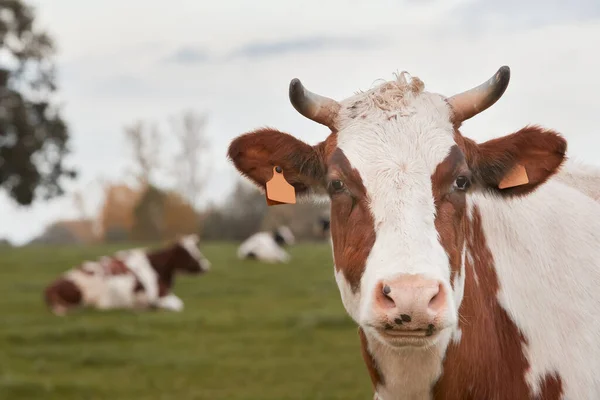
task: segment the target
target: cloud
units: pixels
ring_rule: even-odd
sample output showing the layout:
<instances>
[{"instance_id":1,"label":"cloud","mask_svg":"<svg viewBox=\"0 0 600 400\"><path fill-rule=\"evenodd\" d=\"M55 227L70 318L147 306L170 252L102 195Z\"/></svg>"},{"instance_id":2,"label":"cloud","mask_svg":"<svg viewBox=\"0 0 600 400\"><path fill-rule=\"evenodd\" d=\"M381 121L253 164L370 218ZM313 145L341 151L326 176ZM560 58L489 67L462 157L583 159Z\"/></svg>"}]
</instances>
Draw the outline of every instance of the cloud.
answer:
<instances>
[{"instance_id":1,"label":"cloud","mask_svg":"<svg viewBox=\"0 0 600 400\"><path fill-rule=\"evenodd\" d=\"M182 47L166 58L165 61L173 63L182 64L192 64L205 63L210 61L211 57L209 53L204 49L200 49L187 46L186 47Z\"/></svg>"},{"instance_id":2,"label":"cloud","mask_svg":"<svg viewBox=\"0 0 600 400\"><path fill-rule=\"evenodd\" d=\"M100 80L95 84L93 86L93 90L96 96L123 96L127 97L136 96L147 96L155 93L155 89L146 81L140 78L126 74L117 74Z\"/></svg>"},{"instance_id":3,"label":"cloud","mask_svg":"<svg viewBox=\"0 0 600 400\"><path fill-rule=\"evenodd\" d=\"M596 0L575 0L566 2L562 0L532 0L528 1L514 0L505 0L501 2L476 0L457 6L452 13L458 20L460 26L467 27L469 31L494 30L504 30L536 28L557 24L588 21L600 18L600 2Z\"/></svg>"},{"instance_id":4,"label":"cloud","mask_svg":"<svg viewBox=\"0 0 600 400\"><path fill-rule=\"evenodd\" d=\"M382 42L373 38L364 37L309 36L311 37L302 37L284 40L270 41L258 41L248 42L221 57L217 57L205 49L201 48L195 48L191 46L184 46L163 60L167 62L181 64L203 64L212 61L227 61L240 58L253 59L264 58L297 53L312 53L325 51L346 50L354 50L371 49L379 46Z\"/></svg>"},{"instance_id":5,"label":"cloud","mask_svg":"<svg viewBox=\"0 0 600 400\"><path fill-rule=\"evenodd\" d=\"M243 58L260 58L280 55L294 53L309 53L327 50L359 50L376 46L379 43L371 38L361 37L340 37L318 36L300 38L277 41L250 42L240 47L229 54L230 58L242 57Z\"/></svg>"}]
</instances>

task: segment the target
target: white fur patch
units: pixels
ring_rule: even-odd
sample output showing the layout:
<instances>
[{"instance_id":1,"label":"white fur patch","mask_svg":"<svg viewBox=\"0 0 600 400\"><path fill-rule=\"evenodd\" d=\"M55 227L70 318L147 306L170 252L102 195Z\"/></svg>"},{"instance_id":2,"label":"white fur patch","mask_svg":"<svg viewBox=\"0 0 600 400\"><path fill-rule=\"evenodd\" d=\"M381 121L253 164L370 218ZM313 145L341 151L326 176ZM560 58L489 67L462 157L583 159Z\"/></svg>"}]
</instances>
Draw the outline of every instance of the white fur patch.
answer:
<instances>
[{"instance_id":1,"label":"white fur patch","mask_svg":"<svg viewBox=\"0 0 600 400\"><path fill-rule=\"evenodd\" d=\"M358 312L360 304L360 296L355 295L352 290L350 285L346 279L342 271L337 271L334 264L334 273L335 277L340 293L343 305L348 313L358 325L360 323L359 316Z\"/></svg>"},{"instance_id":2,"label":"white fur patch","mask_svg":"<svg viewBox=\"0 0 600 400\"><path fill-rule=\"evenodd\" d=\"M146 297L146 301L151 304L157 300L159 292L158 281L158 275L151 265L145 252L139 250L135 250L127 253L122 260L133 273L137 276L144 288L144 296Z\"/></svg>"},{"instance_id":3,"label":"white fur patch","mask_svg":"<svg viewBox=\"0 0 600 400\"><path fill-rule=\"evenodd\" d=\"M557 174L551 179L559 181L578 190L591 197L596 201L600 201L600 168L580 163L580 162L569 159Z\"/></svg>"},{"instance_id":4,"label":"white fur patch","mask_svg":"<svg viewBox=\"0 0 600 400\"><path fill-rule=\"evenodd\" d=\"M465 243L461 252L461 259L460 272L455 273L453 277L454 287L453 291L455 302L457 309L459 309L463 299L464 293L464 289L466 274L465 268L466 256L466 243Z\"/></svg>"},{"instance_id":5,"label":"white fur patch","mask_svg":"<svg viewBox=\"0 0 600 400\"><path fill-rule=\"evenodd\" d=\"M174 294L171 293L169 294L158 299L158 300L155 304L158 308L178 312L183 311L184 307L184 304L182 300Z\"/></svg>"},{"instance_id":6,"label":"white fur patch","mask_svg":"<svg viewBox=\"0 0 600 400\"><path fill-rule=\"evenodd\" d=\"M76 269L70 271L65 274L66 279L72 281L81 290L83 299L83 305L90 307L101 309L132 308L136 307L136 297L133 290L136 282L134 276L128 274L126 275L105 276L97 274L90 275Z\"/></svg>"},{"instance_id":7,"label":"white fur patch","mask_svg":"<svg viewBox=\"0 0 600 400\"><path fill-rule=\"evenodd\" d=\"M377 396L382 400L415 399L431 399L430 391L432 383L438 379L442 372L442 360L449 341L451 332L446 331L438 339L438 343L433 347L426 349L405 348L399 349L392 348L375 339L370 335L366 335L370 353L375 357L378 367L386 385L379 385L376 389Z\"/></svg>"},{"instance_id":8,"label":"white fur patch","mask_svg":"<svg viewBox=\"0 0 600 400\"><path fill-rule=\"evenodd\" d=\"M145 253L141 250L131 250L119 253L120 258L134 274L107 275L104 266L99 262L85 262L82 266L83 270L73 269L64 274L65 278L73 282L82 292L84 306L100 309L119 309L146 308L158 299L158 291L157 274L149 263ZM134 293L137 275L145 290L140 293Z\"/></svg>"}]
</instances>

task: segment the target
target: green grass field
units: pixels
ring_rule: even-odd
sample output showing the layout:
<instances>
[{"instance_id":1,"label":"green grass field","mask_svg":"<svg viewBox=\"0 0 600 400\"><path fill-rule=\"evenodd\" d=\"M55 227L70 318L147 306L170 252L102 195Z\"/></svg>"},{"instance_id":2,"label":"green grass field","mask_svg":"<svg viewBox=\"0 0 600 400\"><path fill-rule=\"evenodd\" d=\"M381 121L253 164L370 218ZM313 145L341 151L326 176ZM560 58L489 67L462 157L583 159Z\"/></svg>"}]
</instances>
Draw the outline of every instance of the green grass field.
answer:
<instances>
[{"instance_id":1,"label":"green grass field","mask_svg":"<svg viewBox=\"0 0 600 400\"><path fill-rule=\"evenodd\" d=\"M330 250L327 244L306 244L292 247L293 261L287 265L268 265L255 262L240 262L235 257L235 244L207 244L201 249L214 266L209 274L197 277L179 276L174 292L186 303L183 313L155 312L100 312L88 310L63 318L55 317L47 311L42 300L42 289L61 272L85 259L91 259L115 251L117 247L0 249L0 400L22 399L166 399L253 399L257 400L282 399L372 399L370 382L361 358L356 327L344 311L334 279Z\"/></svg>"}]
</instances>

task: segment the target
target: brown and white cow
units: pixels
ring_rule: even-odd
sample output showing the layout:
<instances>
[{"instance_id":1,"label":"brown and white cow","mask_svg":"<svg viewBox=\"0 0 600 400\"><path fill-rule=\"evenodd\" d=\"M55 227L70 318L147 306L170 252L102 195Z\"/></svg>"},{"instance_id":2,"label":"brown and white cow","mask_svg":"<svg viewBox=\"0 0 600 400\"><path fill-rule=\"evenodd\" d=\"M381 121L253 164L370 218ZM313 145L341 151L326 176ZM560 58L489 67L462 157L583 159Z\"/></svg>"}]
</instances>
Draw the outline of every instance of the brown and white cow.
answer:
<instances>
[{"instance_id":1,"label":"brown and white cow","mask_svg":"<svg viewBox=\"0 0 600 400\"><path fill-rule=\"evenodd\" d=\"M110 257L103 257L97 261L87 261L65 273L45 289L45 299L48 306L57 315L63 315L70 309L81 306L102 309L124 309L157 308L179 311L183 310L183 302L172 291L176 272L198 274L209 270L210 264L197 247L198 237L190 234L167 247L149 252L142 249L137 249L122 251Z\"/></svg>"},{"instance_id":2,"label":"brown and white cow","mask_svg":"<svg viewBox=\"0 0 600 400\"><path fill-rule=\"evenodd\" d=\"M275 129L264 128L240 136L231 143L228 154L239 171L263 188L272 177L274 166L281 167L285 178L301 197L326 188L331 201L331 230L335 275L346 311L358 323L363 353L378 399L600 399L600 205L594 199L594 189L569 185L569 173L561 173L561 179L549 179L563 167L567 146L566 140L554 131L531 125L509 135L478 144L460 133L460 124L496 103L509 83L510 69L503 66L491 79L477 87L449 98L425 91L421 80L404 75L340 102L310 92L295 78L290 85L290 99L295 108L303 115L330 128L332 134L314 147Z\"/></svg>"}]
</instances>

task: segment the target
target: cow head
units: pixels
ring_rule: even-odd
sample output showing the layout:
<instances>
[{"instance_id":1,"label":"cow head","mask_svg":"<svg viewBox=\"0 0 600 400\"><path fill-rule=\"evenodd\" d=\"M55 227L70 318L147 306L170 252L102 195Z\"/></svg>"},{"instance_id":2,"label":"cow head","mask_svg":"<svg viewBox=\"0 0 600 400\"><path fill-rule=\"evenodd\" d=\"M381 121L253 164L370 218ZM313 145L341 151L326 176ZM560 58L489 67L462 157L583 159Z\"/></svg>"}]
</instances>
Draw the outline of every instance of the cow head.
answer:
<instances>
[{"instance_id":1,"label":"cow head","mask_svg":"<svg viewBox=\"0 0 600 400\"><path fill-rule=\"evenodd\" d=\"M305 196L323 189L327 191L331 204L331 232L336 278L346 310L364 330L390 346L431 346L443 332L449 333L456 327L464 282L465 245L465 225L468 221L467 207L469 194L476 192L505 199L530 193L557 171L564 158L566 143L557 133L533 127L480 144L462 136L458 130L462 122L493 105L503 94L509 82L509 68L503 66L492 78L475 88L449 98L424 91L424 84L417 78L407 79L406 74L340 102L310 92L295 78L290 85L290 98L293 105L302 115L330 128L331 134L321 143L311 146L286 133L265 128L242 135L231 143L228 154L238 170L262 188L272 178L274 165L281 167L286 180L295 187L297 195ZM526 171L528 181L510 185L509 178L514 175L515 167Z\"/></svg>"},{"instance_id":2,"label":"cow head","mask_svg":"<svg viewBox=\"0 0 600 400\"><path fill-rule=\"evenodd\" d=\"M176 270L186 273L202 273L206 272L210 269L211 264L204 256L198 248L199 237L196 235L187 235L178 240L175 246L175 255L173 261L172 261L175 265Z\"/></svg>"},{"instance_id":3,"label":"cow head","mask_svg":"<svg viewBox=\"0 0 600 400\"><path fill-rule=\"evenodd\" d=\"M295 238L292 232L289 227L285 226L281 226L273 231L273 238L276 243L280 246L287 246L295 244Z\"/></svg>"}]
</instances>

